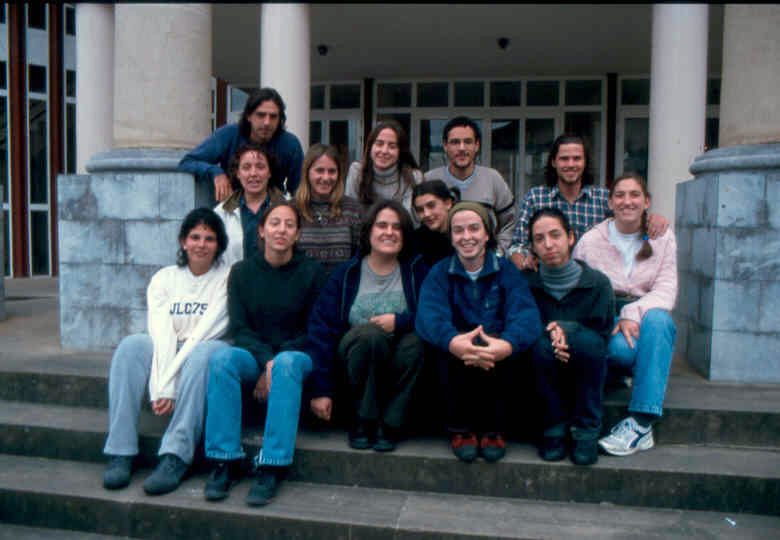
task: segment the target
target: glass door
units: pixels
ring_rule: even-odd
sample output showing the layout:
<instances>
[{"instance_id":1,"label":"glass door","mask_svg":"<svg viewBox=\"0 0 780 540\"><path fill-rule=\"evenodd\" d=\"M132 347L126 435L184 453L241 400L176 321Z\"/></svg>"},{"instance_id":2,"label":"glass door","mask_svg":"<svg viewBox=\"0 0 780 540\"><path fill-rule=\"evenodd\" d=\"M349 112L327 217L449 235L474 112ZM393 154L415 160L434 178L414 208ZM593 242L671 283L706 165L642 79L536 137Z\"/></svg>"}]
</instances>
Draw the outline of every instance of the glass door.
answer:
<instances>
[{"instance_id":1,"label":"glass door","mask_svg":"<svg viewBox=\"0 0 780 540\"><path fill-rule=\"evenodd\" d=\"M647 179L649 147L649 119L646 112L637 112L629 110L623 110L619 115L616 135L617 153L615 164L615 171L616 177L628 171L638 172Z\"/></svg>"},{"instance_id":2,"label":"glass door","mask_svg":"<svg viewBox=\"0 0 780 540\"><path fill-rule=\"evenodd\" d=\"M544 183L544 170L551 145L560 127L560 115L540 113L521 118L507 119L492 119L491 124L490 141L491 147L490 166L499 171L519 201L530 188Z\"/></svg>"},{"instance_id":3,"label":"glass door","mask_svg":"<svg viewBox=\"0 0 780 540\"><path fill-rule=\"evenodd\" d=\"M335 111L327 112L312 111L310 125L310 144L318 143L335 145L339 149L342 159L347 167L354 161L362 160L363 137L362 118L360 111L350 112Z\"/></svg>"}]
</instances>

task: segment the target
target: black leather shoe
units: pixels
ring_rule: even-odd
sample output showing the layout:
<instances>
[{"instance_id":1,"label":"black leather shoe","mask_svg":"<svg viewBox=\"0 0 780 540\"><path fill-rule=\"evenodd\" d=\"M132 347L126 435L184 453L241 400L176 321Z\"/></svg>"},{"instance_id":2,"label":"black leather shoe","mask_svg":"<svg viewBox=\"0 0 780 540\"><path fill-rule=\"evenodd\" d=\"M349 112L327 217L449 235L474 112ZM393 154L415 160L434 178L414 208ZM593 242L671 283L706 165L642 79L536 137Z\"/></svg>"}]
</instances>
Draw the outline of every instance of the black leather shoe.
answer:
<instances>
[{"instance_id":1,"label":"black leather shoe","mask_svg":"<svg viewBox=\"0 0 780 540\"><path fill-rule=\"evenodd\" d=\"M559 461L563 460L566 456L567 451L566 450L564 437L543 437L542 441L539 447L539 455L543 460L551 462Z\"/></svg>"},{"instance_id":2,"label":"black leather shoe","mask_svg":"<svg viewBox=\"0 0 780 540\"><path fill-rule=\"evenodd\" d=\"M384 426L380 424L377 430L376 437L376 441L373 446L373 449L378 452L390 452L396 449L398 437L395 429L389 426Z\"/></svg>"},{"instance_id":3,"label":"black leather shoe","mask_svg":"<svg viewBox=\"0 0 780 540\"><path fill-rule=\"evenodd\" d=\"M574 464L581 465L591 465L597 462L598 458L598 439L586 439L584 440L575 440L571 453L571 460Z\"/></svg>"}]
</instances>

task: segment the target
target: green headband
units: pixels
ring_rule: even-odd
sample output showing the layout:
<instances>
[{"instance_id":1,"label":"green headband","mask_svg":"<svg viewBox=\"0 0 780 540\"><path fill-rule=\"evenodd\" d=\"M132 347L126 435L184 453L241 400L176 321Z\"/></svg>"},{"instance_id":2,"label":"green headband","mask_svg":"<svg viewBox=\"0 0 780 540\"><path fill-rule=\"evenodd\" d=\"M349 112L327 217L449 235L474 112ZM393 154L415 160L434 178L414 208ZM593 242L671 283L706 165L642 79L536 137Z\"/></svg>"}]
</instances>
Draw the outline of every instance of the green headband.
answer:
<instances>
[{"instance_id":1,"label":"green headband","mask_svg":"<svg viewBox=\"0 0 780 540\"><path fill-rule=\"evenodd\" d=\"M467 201L460 201L451 208L448 214L448 223L451 227L452 217L459 211L468 210L472 211L478 214L482 220L486 230L490 233L495 232L495 225L496 221L492 211L486 206L479 202Z\"/></svg>"}]
</instances>

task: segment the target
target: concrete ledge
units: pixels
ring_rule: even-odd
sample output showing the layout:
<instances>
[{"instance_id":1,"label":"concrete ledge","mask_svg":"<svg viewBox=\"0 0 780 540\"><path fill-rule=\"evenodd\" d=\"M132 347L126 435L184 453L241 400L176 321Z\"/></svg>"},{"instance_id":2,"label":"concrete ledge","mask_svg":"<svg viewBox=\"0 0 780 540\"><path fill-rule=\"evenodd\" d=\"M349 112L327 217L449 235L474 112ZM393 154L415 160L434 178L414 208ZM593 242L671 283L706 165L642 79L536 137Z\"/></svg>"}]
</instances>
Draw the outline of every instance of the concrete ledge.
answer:
<instances>
[{"instance_id":1,"label":"concrete ledge","mask_svg":"<svg viewBox=\"0 0 780 540\"><path fill-rule=\"evenodd\" d=\"M780 143L769 143L768 144L735 146L717 149L706 152L695 159L689 170L692 174L696 175L707 172L716 172L733 170L756 169L775 169L780 168Z\"/></svg>"},{"instance_id":2,"label":"concrete ledge","mask_svg":"<svg viewBox=\"0 0 780 540\"><path fill-rule=\"evenodd\" d=\"M187 150L175 150L152 148L119 148L97 154L90 158L85 167L88 172L93 173L110 172L114 173L123 172L145 172L149 171L162 172L176 172L179 161L186 155Z\"/></svg>"}]
</instances>

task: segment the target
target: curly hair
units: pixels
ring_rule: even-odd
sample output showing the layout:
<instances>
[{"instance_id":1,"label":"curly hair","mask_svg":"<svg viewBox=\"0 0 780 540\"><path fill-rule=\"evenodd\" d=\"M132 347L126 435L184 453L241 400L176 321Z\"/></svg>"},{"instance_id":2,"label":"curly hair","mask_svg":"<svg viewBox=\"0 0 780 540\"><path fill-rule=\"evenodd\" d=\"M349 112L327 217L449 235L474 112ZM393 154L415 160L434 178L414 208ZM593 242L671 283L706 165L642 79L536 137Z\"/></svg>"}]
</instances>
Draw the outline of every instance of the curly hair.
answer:
<instances>
[{"instance_id":1,"label":"curly hair","mask_svg":"<svg viewBox=\"0 0 780 540\"><path fill-rule=\"evenodd\" d=\"M185 217L180 228L178 238L179 247L176 258L176 264L180 267L187 266L189 262L186 251L182 248L182 243L188 236L191 230L199 225L203 225L209 228L215 233L217 242L217 249L214 260L219 264L221 261L220 257L226 249L228 244L228 239L222 219L212 210L206 207L202 207L190 211Z\"/></svg>"},{"instance_id":2,"label":"curly hair","mask_svg":"<svg viewBox=\"0 0 780 540\"><path fill-rule=\"evenodd\" d=\"M228 175L230 179L232 189L235 191L242 189L238 175L241 159L246 153L255 152L265 157L271 174L268 183L267 191L270 193L273 187L281 191L283 190L283 181L281 171L278 160L263 144L251 143L242 144L231 158L228 168Z\"/></svg>"}]
</instances>

